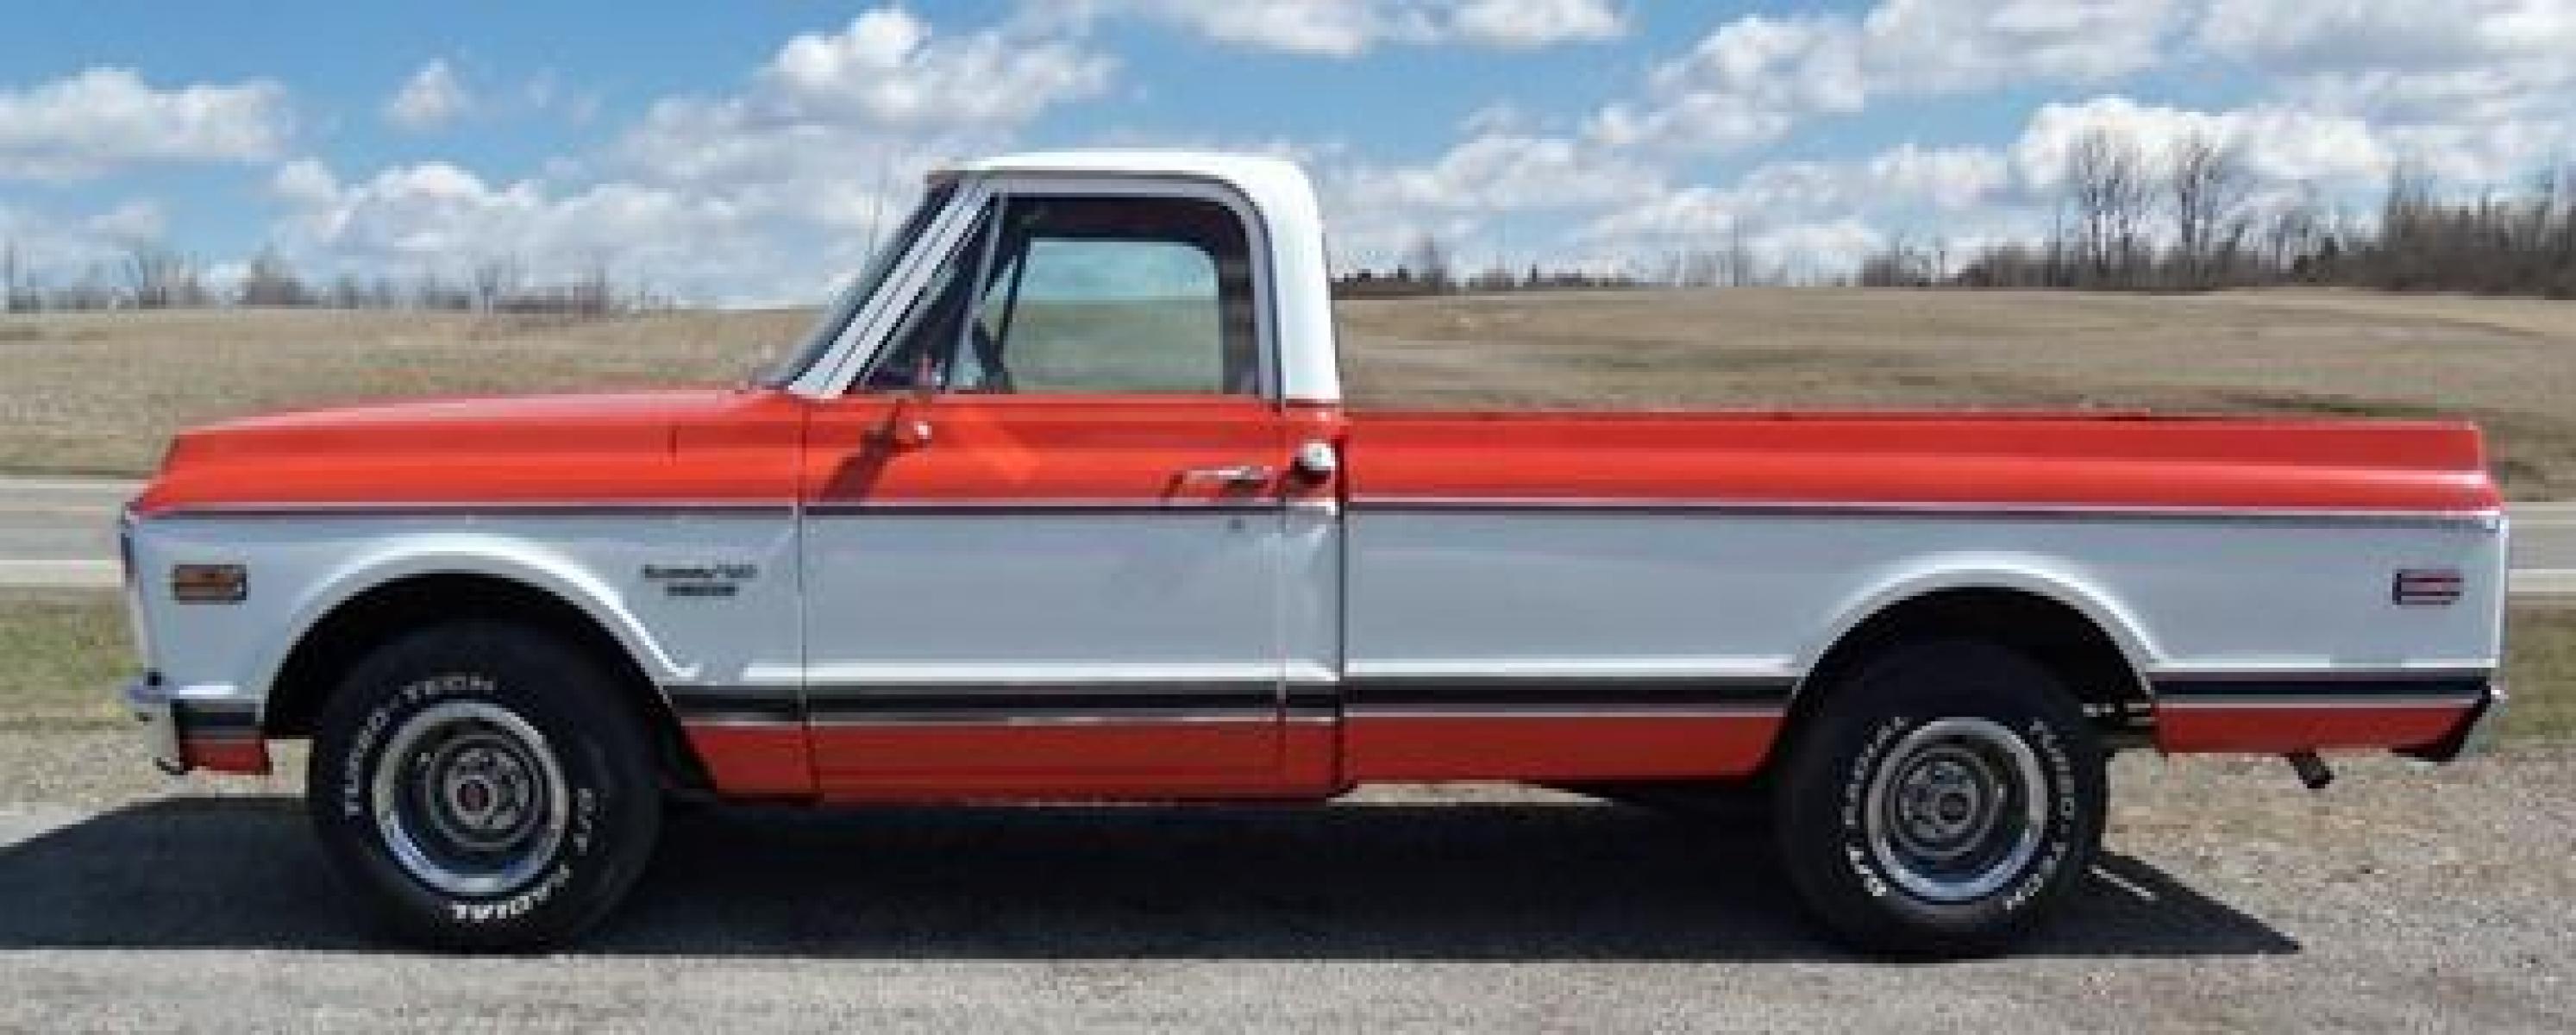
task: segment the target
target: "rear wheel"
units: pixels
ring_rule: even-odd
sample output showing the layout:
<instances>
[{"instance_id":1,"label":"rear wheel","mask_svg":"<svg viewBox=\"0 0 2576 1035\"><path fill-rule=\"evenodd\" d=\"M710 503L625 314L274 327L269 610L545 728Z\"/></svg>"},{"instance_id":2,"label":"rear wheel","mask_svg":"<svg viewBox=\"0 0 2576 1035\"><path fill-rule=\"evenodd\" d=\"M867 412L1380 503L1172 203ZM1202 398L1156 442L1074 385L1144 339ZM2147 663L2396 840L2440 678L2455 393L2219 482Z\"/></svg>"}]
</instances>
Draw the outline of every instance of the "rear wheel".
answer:
<instances>
[{"instance_id":1,"label":"rear wheel","mask_svg":"<svg viewBox=\"0 0 2576 1035\"><path fill-rule=\"evenodd\" d=\"M648 862L661 820L659 783L647 732L613 679L588 657L539 632L511 625L474 622L433 628L395 640L357 664L321 714L308 775L307 806L327 854L347 883L397 932L415 941L456 948L527 948L559 942L594 924L622 897Z\"/></svg>"},{"instance_id":2,"label":"rear wheel","mask_svg":"<svg viewBox=\"0 0 2576 1035\"><path fill-rule=\"evenodd\" d=\"M1912 954L1962 955L1995 951L2024 936L2079 885L2098 851L2107 789L2102 751L2079 706L2046 668L2004 647L1972 641L1938 641L1899 646L1860 666L1842 685L1821 688L1829 695L1789 748L1778 785L1777 834L1790 877L1816 913L1842 937L1865 949Z\"/></svg>"}]
</instances>

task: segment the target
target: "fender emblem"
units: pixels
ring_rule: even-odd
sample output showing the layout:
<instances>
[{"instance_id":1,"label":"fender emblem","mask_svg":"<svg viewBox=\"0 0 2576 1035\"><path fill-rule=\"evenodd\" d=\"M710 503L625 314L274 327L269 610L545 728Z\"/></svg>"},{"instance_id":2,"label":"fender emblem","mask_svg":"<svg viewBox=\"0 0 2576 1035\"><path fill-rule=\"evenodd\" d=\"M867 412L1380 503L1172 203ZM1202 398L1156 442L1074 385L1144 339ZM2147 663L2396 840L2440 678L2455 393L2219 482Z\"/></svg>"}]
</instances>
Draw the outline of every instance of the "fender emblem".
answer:
<instances>
[{"instance_id":1,"label":"fender emblem","mask_svg":"<svg viewBox=\"0 0 2576 1035\"><path fill-rule=\"evenodd\" d=\"M640 575L647 582L661 584L667 596L678 598L711 598L736 596L742 583L758 578L757 565L738 563L713 563L689 565L663 565L649 564L642 567Z\"/></svg>"}]
</instances>

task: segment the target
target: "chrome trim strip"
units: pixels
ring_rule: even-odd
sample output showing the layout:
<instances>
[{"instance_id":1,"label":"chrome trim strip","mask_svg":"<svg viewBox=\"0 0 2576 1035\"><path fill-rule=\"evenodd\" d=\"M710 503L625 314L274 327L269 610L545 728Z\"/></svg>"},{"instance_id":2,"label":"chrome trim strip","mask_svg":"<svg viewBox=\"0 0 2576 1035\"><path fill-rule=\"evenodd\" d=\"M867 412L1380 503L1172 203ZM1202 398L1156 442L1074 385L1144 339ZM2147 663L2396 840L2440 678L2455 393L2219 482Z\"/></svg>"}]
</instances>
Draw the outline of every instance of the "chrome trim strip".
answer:
<instances>
[{"instance_id":1,"label":"chrome trim strip","mask_svg":"<svg viewBox=\"0 0 2576 1035\"><path fill-rule=\"evenodd\" d=\"M524 502L383 502L219 503L183 504L139 515L145 521L167 518L306 518L365 517L375 518L505 516L514 517L578 517L608 514L655 514L725 516L767 516L790 515L797 509L794 501L766 502L739 501L641 500L577 502L538 501Z\"/></svg>"},{"instance_id":2,"label":"chrome trim strip","mask_svg":"<svg viewBox=\"0 0 2576 1035\"><path fill-rule=\"evenodd\" d=\"M934 712L890 712L851 716L813 716L806 725L817 730L898 726L1058 726L1156 724L1200 725L1230 723L1267 726L1280 720L1276 710L1265 708L1237 713L1213 711L1120 711L1109 713L1074 713L1052 714L1014 713L1004 715Z\"/></svg>"},{"instance_id":3,"label":"chrome trim strip","mask_svg":"<svg viewBox=\"0 0 2576 1035\"><path fill-rule=\"evenodd\" d=\"M1697 704L1666 706L1620 702L1578 706L1568 702L1518 708L1487 703L1464 703L1446 707L1409 704L1386 706L1352 704L1343 711L1344 720L1391 719L1541 719L1564 720L1644 718L1778 718L1786 715L1786 706L1749 704L1737 706Z\"/></svg>"},{"instance_id":4,"label":"chrome trim strip","mask_svg":"<svg viewBox=\"0 0 2576 1035\"><path fill-rule=\"evenodd\" d=\"M1356 496L1349 503L1350 511L1380 513L1485 511L1498 513L1567 511L1654 514L1742 514L1785 517L1892 516L1939 518L2111 519L2123 520L2370 524L2410 527L2467 525L2491 529L2502 517L2501 510L2446 511L2101 504L2024 504L1997 502L1793 501L1618 498L1419 497Z\"/></svg>"},{"instance_id":5,"label":"chrome trim strip","mask_svg":"<svg viewBox=\"0 0 2576 1035\"><path fill-rule=\"evenodd\" d=\"M804 504L803 511L816 516L846 516L878 512L929 514L996 514L1066 512L1149 513L1172 512L1274 512L1290 506L1315 510L1346 509L1353 513L1536 513L1577 512L1651 516L1733 514L1773 517L1854 517L1989 518L2051 520L2115 520L2338 524L2395 527L2491 527L2502 518L2499 511L2405 511L2000 503L1786 502L1658 499L1354 498L1345 509L1324 501L1255 498L1104 499L1100 498L824 501ZM635 500L631 501L577 501L204 503L183 504L138 515L143 521L168 517L505 516L578 516L631 513L676 513L759 516L796 512L798 501Z\"/></svg>"},{"instance_id":6,"label":"chrome trim strip","mask_svg":"<svg viewBox=\"0 0 2576 1035\"><path fill-rule=\"evenodd\" d=\"M1176 498L1150 501L1063 499L1054 500L870 501L826 501L806 504L804 513L818 517L844 517L897 514L909 516L1002 516L1068 513L1093 514L1273 514L1285 509L1280 499Z\"/></svg>"},{"instance_id":7,"label":"chrome trim strip","mask_svg":"<svg viewBox=\"0 0 2576 1035\"><path fill-rule=\"evenodd\" d=\"M2176 689L2185 689L2205 684L2290 683L2414 683L2488 680L2495 674L2492 665L2456 666L2365 669L2275 669L2165 670L2147 673L2144 678L2164 689L2167 683Z\"/></svg>"},{"instance_id":8,"label":"chrome trim strip","mask_svg":"<svg viewBox=\"0 0 2576 1035\"><path fill-rule=\"evenodd\" d=\"M2217 698L2160 700L2156 706L2162 711L2385 709L2465 709L2478 703L2480 696L2381 695L2246 695Z\"/></svg>"}]
</instances>

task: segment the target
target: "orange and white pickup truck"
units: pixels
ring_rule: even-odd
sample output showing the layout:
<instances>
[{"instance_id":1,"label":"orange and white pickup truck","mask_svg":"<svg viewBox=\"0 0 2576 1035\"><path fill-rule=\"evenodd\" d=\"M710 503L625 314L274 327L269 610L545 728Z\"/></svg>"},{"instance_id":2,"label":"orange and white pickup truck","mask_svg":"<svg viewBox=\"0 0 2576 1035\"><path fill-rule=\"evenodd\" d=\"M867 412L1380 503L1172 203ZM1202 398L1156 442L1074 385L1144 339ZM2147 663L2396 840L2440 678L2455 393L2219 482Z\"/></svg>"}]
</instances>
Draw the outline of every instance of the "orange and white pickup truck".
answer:
<instances>
[{"instance_id":1,"label":"orange and white pickup truck","mask_svg":"<svg viewBox=\"0 0 2576 1035\"><path fill-rule=\"evenodd\" d=\"M272 741L309 738L308 807L328 857L394 931L444 946L560 943L609 913L645 868L672 797L808 802L1326 799L1370 782L1515 781L1630 795L1724 787L1767 794L1786 871L1825 925L1865 948L1950 955L2002 948L2080 885L2101 839L2111 750L2285 754L2321 783L2325 749L2382 749L2447 761L2496 710L2506 528L2476 428L2459 423L2179 417L2132 413L1410 412L1343 405L1322 228L1308 181L1289 163L1246 157L1104 151L977 160L936 174L919 209L794 353L746 388L415 402L258 417L184 432L123 524L129 588L148 670L124 691L169 771L265 772Z\"/></svg>"}]
</instances>

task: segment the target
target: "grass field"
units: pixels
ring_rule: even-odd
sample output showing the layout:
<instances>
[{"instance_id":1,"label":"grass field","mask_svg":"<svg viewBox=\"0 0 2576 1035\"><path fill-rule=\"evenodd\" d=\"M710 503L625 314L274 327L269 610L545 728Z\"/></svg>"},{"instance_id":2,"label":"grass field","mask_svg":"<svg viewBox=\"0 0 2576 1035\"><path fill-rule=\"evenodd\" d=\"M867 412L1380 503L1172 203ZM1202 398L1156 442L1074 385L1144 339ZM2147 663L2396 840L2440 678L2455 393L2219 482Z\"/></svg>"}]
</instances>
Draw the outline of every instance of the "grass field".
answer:
<instances>
[{"instance_id":1,"label":"grass field","mask_svg":"<svg viewBox=\"0 0 2576 1035\"><path fill-rule=\"evenodd\" d=\"M2033 406L2474 418L2491 431L2495 467L2517 499L2576 497L2576 305L2562 302L2299 290L2168 296L2033 292L1750 289L1473 297L1345 303L1340 310L1349 394L1366 405L1628 407L1700 405L1738 407ZM0 470L132 474L150 469L171 430L207 420L270 409L405 395L537 391L733 381L802 333L803 312L679 313L583 322L444 314L209 311L0 317Z\"/></svg>"},{"instance_id":2,"label":"grass field","mask_svg":"<svg viewBox=\"0 0 2576 1035\"><path fill-rule=\"evenodd\" d=\"M128 720L115 698L114 688L137 668L120 599L110 594L87 592L0 591L0 731L43 731L121 726Z\"/></svg>"},{"instance_id":3,"label":"grass field","mask_svg":"<svg viewBox=\"0 0 2576 1035\"><path fill-rule=\"evenodd\" d=\"M103 593L0 591L0 731L113 728L127 722L110 690L135 667L121 604L114 596ZM2502 732L2508 738L2564 739L2576 734L2576 604L2517 606L2509 616L2509 656L2505 678L2514 696Z\"/></svg>"}]
</instances>

